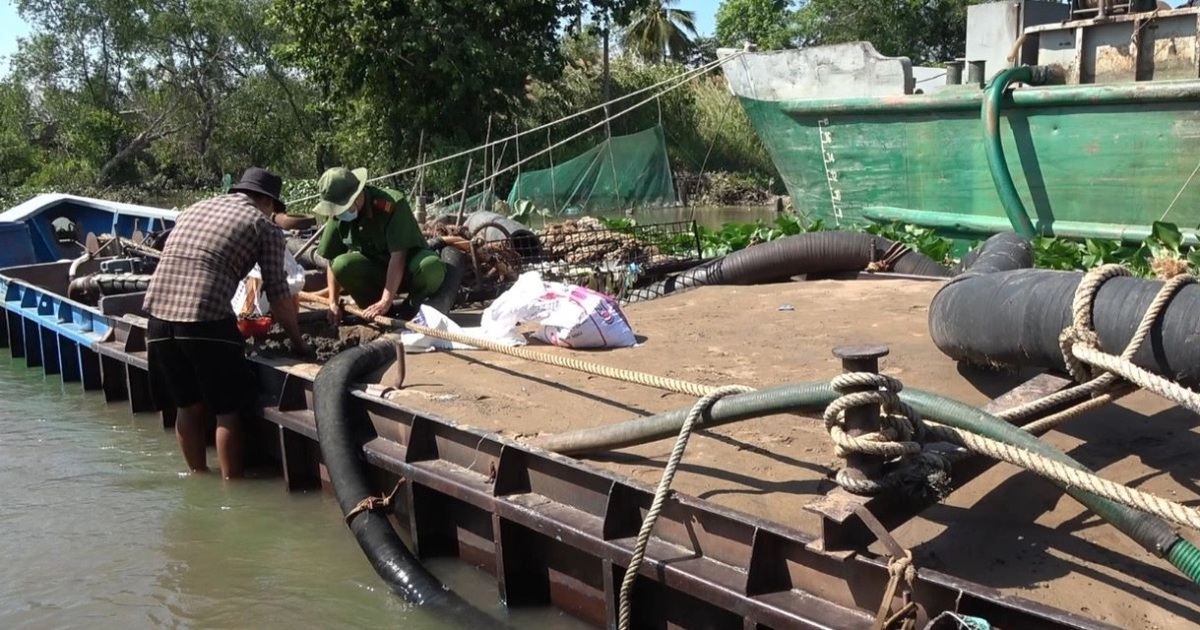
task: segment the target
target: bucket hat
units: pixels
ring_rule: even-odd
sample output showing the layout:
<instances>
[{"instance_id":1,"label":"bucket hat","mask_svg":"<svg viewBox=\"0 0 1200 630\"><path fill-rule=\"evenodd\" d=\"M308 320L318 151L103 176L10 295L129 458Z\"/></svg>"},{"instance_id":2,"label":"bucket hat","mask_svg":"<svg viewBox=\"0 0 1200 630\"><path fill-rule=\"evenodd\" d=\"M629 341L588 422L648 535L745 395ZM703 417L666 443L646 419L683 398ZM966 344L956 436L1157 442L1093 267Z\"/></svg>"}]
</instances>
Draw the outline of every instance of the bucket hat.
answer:
<instances>
[{"instance_id":1,"label":"bucket hat","mask_svg":"<svg viewBox=\"0 0 1200 630\"><path fill-rule=\"evenodd\" d=\"M249 167L243 174L240 180L234 185L229 188L229 192L252 192L264 195L270 198L275 202L276 212L286 212L286 204L280 199L282 184L281 177L264 168L256 167Z\"/></svg>"},{"instance_id":2,"label":"bucket hat","mask_svg":"<svg viewBox=\"0 0 1200 630\"><path fill-rule=\"evenodd\" d=\"M330 217L339 215L347 210L362 191L368 178L367 168L359 168L352 170L342 167L334 167L325 171L318 180L318 190L321 201L313 208L312 212L317 215Z\"/></svg>"}]
</instances>

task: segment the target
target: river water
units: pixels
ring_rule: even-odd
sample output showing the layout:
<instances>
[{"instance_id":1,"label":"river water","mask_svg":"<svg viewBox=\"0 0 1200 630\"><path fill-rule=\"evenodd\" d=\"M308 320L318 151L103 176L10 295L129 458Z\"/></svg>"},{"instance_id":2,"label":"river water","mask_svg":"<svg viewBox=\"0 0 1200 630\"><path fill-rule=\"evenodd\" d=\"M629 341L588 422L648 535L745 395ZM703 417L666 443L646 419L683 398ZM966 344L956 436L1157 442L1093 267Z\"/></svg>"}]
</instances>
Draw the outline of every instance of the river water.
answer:
<instances>
[{"instance_id":1,"label":"river water","mask_svg":"<svg viewBox=\"0 0 1200 630\"><path fill-rule=\"evenodd\" d=\"M384 587L343 522L331 492L287 493L280 477L224 482L216 475L187 476L172 433L162 429L156 414L130 414L125 404L106 405L102 395L43 375L0 352L0 521L0 629L117 628L321 628L350 627L436 629L445 627L429 614L410 607ZM473 603L519 628L575 629L586 626L552 609L504 611L492 576L452 559L439 559L430 566L439 577Z\"/></svg>"}]
</instances>

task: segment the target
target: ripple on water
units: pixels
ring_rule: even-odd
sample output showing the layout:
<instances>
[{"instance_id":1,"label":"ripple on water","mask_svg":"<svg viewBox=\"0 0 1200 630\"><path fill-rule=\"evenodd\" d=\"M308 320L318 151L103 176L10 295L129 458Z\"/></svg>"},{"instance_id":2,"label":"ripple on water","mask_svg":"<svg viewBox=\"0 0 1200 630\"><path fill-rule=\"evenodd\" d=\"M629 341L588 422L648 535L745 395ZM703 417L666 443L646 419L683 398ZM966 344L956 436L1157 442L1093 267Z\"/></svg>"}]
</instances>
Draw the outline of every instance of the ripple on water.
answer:
<instances>
[{"instance_id":1,"label":"ripple on water","mask_svg":"<svg viewBox=\"0 0 1200 630\"><path fill-rule=\"evenodd\" d=\"M0 360L0 506L0 629L78 627L83 619L92 627L149 628L246 627L250 620L269 620L270 627L398 627L435 630L444 627L423 610L413 610L382 585L343 523L334 498L326 493L285 493L278 478L225 483L215 475L185 475L172 432L163 430L157 415L131 416L124 405L104 405L102 395L62 386L20 363ZM432 567L450 586L487 611L503 616L492 577L460 563L439 561ZM513 611L518 627L578 629L586 626L553 611Z\"/></svg>"}]
</instances>

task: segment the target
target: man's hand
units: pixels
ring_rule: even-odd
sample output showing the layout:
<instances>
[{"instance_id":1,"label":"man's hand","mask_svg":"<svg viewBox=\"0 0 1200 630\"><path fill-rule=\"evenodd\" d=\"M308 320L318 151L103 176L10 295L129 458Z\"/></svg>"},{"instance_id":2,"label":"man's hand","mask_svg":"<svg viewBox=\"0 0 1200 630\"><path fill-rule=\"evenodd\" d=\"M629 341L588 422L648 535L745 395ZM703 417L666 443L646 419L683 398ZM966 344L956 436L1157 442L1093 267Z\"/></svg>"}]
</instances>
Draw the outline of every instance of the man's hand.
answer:
<instances>
[{"instance_id":1,"label":"man's hand","mask_svg":"<svg viewBox=\"0 0 1200 630\"><path fill-rule=\"evenodd\" d=\"M385 294L384 298L363 310L363 318L369 321L373 321L377 316L386 314L392 308L392 302L389 296Z\"/></svg>"},{"instance_id":2,"label":"man's hand","mask_svg":"<svg viewBox=\"0 0 1200 630\"><path fill-rule=\"evenodd\" d=\"M328 320L330 324L335 326L341 323L343 312L340 302L335 300L329 304Z\"/></svg>"}]
</instances>

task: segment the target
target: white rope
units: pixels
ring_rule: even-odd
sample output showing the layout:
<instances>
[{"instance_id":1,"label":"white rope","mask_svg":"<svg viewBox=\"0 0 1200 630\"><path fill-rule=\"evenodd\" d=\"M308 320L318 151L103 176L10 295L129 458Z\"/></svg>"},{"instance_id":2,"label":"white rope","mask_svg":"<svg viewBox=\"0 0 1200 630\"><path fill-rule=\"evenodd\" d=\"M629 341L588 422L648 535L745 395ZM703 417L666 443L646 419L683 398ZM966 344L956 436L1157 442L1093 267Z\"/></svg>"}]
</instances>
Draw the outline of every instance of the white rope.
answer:
<instances>
[{"instance_id":1,"label":"white rope","mask_svg":"<svg viewBox=\"0 0 1200 630\"><path fill-rule=\"evenodd\" d=\"M516 134L447 156L435 159L379 176L367 179L368 183L406 174L422 168L464 157L497 144L517 139L524 135L549 128L580 116L606 107L613 104L678 80L687 80L709 71L722 64L743 55L747 51L739 51L731 55L714 60L696 68L597 105L530 129L519 131ZM288 205L316 199L319 195L311 195L287 201Z\"/></svg>"},{"instance_id":2,"label":"white rope","mask_svg":"<svg viewBox=\"0 0 1200 630\"><path fill-rule=\"evenodd\" d=\"M1175 294L1185 286L1196 282L1196 277L1183 273L1164 282L1142 319L1125 351L1119 356L1104 352L1093 326L1092 306L1101 286L1110 279L1132 275L1130 271L1119 265L1111 264L1098 267L1087 272L1076 289L1072 307L1073 321L1060 335L1060 347L1066 364L1072 376L1082 383L1088 384L1103 380L1115 383L1114 374L1139 387L1150 391L1200 415L1200 394L1134 364L1133 357L1144 343L1153 325L1159 318ZM1099 368L1105 374L1094 374L1091 367Z\"/></svg>"},{"instance_id":3,"label":"white rope","mask_svg":"<svg viewBox=\"0 0 1200 630\"><path fill-rule=\"evenodd\" d=\"M521 164L546 154L591 132L602 126L607 125L610 119L606 117L605 119L567 138L552 145L545 149L527 157L523 160L501 170L497 171L486 177L469 185L468 189L484 184L500 175L516 168ZM619 112L610 118L616 118L634 110L674 90L687 84L694 76L685 79L630 107ZM432 205L437 205L458 195L462 191L457 191L451 194L446 195L434 201ZM704 71L711 70L711 67Z\"/></svg>"},{"instance_id":4,"label":"white rope","mask_svg":"<svg viewBox=\"0 0 1200 630\"><path fill-rule=\"evenodd\" d=\"M719 399L727 396L754 391L751 387L732 385L718 388L705 395L695 403L684 422L657 488L651 505L643 522L637 539L631 561L626 569L619 594L619 607L618 626L619 630L629 630L631 621L631 608L630 595L644 558L654 525L663 508L676 472L693 428Z\"/></svg>"}]
</instances>

